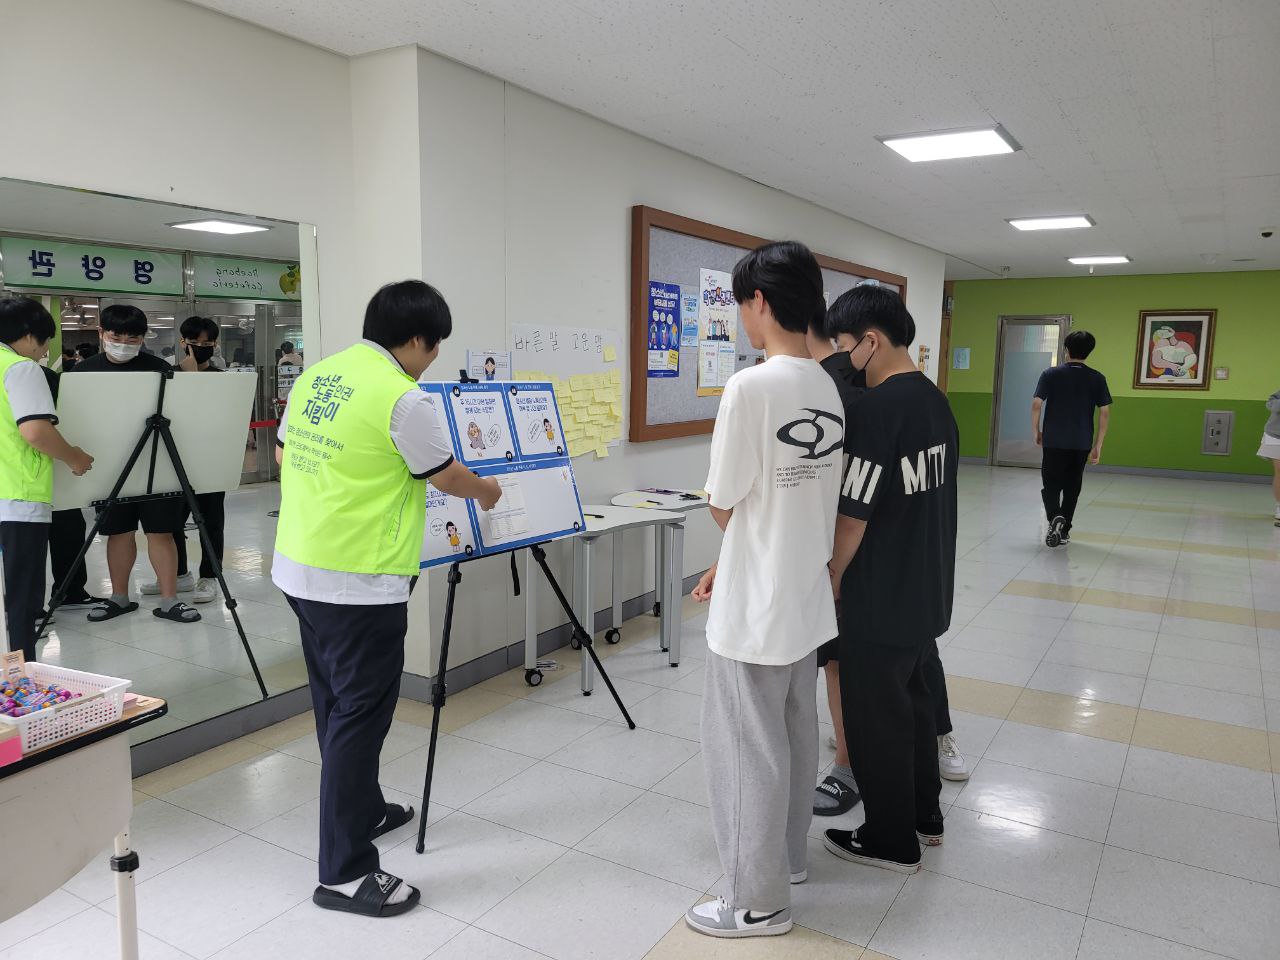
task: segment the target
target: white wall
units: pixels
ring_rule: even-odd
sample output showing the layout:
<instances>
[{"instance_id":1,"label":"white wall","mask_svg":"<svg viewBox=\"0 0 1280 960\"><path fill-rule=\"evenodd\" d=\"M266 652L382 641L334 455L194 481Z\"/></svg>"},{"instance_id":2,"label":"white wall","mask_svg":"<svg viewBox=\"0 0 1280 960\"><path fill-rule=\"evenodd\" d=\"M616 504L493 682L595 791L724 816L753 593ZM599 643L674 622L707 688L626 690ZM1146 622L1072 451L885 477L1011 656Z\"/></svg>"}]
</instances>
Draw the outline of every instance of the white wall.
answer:
<instances>
[{"instance_id":1,"label":"white wall","mask_svg":"<svg viewBox=\"0 0 1280 960\"><path fill-rule=\"evenodd\" d=\"M435 376L454 377L467 348L506 344L508 325L555 310L556 323L615 329L620 345L629 343L630 207L641 203L760 236L801 239L817 251L908 276L908 302L925 344L938 345L944 256L726 171L440 57L419 52L423 225L423 277L442 288L454 312L454 334L442 351ZM589 455L574 462L584 498L602 503L619 490L655 484L699 487L705 479L709 436L642 444L624 443L602 462ZM470 564L462 589L451 663L455 665L522 637L523 615L519 600L497 605L493 598L511 594L507 562L496 560ZM652 537L634 533L625 539L627 598L652 588ZM691 517L685 560L686 574L706 569L718 550L720 536L704 512ZM538 593L543 629L562 621L548 590ZM610 553L602 549L599 556L597 609L605 606ZM443 587L440 573L432 576L432 610L438 634ZM568 586L567 549L552 553Z\"/></svg>"},{"instance_id":2,"label":"white wall","mask_svg":"<svg viewBox=\"0 0 1280 960\"><path fill-rule=\"evenodd\" d=\"M351 125L347 59L177 0L117 0L91 4L78 0L2 1L0 15L5 43L0 62L0 88L6 91L0 150L0 175L317 225L322 321L351 313L364 288L351 271Z\"/></svg>"}]
</instances>

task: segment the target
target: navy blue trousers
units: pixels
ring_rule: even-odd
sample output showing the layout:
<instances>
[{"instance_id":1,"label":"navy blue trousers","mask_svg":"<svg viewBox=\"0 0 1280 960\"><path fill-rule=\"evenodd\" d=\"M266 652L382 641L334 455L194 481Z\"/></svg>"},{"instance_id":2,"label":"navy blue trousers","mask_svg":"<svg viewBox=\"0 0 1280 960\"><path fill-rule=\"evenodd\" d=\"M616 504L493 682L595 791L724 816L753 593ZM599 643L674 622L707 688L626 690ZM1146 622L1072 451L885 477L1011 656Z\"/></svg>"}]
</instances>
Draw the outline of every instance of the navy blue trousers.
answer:
<instances>
[{"instance_id":1,"label":"navy blue trousers","mask_svg":"<svg viewBox=\"0 0 1280 960\"><path fill-rule=\"evenodd\" d=\"M320 806L319 877L322 884L341 884L356 881L379 867L379 855L372 834L385 815L385 803L378 780L380 754L397 703L404 661L404 643L407 627L407 603L376 605L343 605L286 597L298 618L322 761Z\"/></svg>"}]
</instances>

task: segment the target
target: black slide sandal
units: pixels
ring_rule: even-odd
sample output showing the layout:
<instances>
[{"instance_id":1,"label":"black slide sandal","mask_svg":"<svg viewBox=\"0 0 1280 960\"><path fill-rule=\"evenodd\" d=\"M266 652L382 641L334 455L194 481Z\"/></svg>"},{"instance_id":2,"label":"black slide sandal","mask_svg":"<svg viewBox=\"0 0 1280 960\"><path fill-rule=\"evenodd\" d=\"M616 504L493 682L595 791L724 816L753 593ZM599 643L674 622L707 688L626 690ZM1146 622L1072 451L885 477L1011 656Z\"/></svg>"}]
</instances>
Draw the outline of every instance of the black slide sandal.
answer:
<instances>
[{"instance_id":1,"label":"black slide sandal","mask_svg":"<svg viewBox=\"0 0 1280 960\"><path fill-rule=\"evenodd\" d=\"M835 776L828 776L816 787L817 791L835 800L837 805L833 807L819 807L815 805L813 815L817 817L832 817L841 816L853 809L861 800L859 792Z\"/></svg>"},{"instance_id":2,"label":"black slide sandal","mask_svg":"<svg viewBox=\"0 0 1280 960\"><path fill-rule=\"evenodd\" d=\"M397 829L413 820L415 813L412 806L406 808L397 804L387 803L384 822L377 827L372 834L374 840Z\"/></svg>"},{"instance_id":3,"label":"black slide sandal","mask_svg":"<svg viewBox=\"0 0 1280 960\"><path fill-rule=\"evenodd\" d=\"M375 870L365 878L352 898L322 886L317 886L312 898L314 903L321 908L375 918L387 918L403 914L414 908L420 900L420 890L411 887L408 899L400 903L388 904L387 900L404 881L391 875Z\"/></svg>"},{"instance_id":4,"label":"black slide sandal","mask_svg":"<svg viewBox=\"0 0 1280 960\"><path fill-rule=\"evenodd\" d=\"M159 618L166 619L178 623L192 623L200 621L202 618L198 611L182 602L177 602L166 611L157 608L153 609L153 615Z\"/></svg>"},{"instance_id":5,"label":"black slide sandal","mask_svg":"<svg viewBox=\"0 0 1280 960\"><path fill-rule=\"evenodd\" d=\"M139 609L138 603L132 601L122 606L110 600L104 600L90 611L87 617L87 621L96 623L108 621L135 611Z\"/></svg>"}]
</instances>

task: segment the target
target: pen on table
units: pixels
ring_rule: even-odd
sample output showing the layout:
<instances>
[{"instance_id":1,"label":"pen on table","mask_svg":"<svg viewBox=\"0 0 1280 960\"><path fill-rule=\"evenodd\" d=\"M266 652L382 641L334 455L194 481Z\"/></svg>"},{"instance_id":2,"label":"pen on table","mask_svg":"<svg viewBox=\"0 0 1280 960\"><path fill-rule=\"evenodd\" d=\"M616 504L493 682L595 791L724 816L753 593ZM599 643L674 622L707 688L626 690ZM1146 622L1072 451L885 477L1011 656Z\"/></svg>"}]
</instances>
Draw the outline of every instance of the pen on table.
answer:
<instances>
[{"instance_id":1,"label":"pen on table","mask_svg":"<svg viewBox=\"0 0 1280 960\"><path fill-rule=\"evenodd\" d=\"M597 514L586 512L588 513L584 513L584 516L597 519L603 519L604 515Z\"/></svg>"},{"instance_id":2,"label":"pen on table","mask_svg":"<svg viewBox=\"0 0 1280 960\"><path fill-rule=\"evenodd\" d=\"M660 506L663 504L659 501L650 499L646 499L644 502L655 505Z\"/></svg>"}]
</instances>

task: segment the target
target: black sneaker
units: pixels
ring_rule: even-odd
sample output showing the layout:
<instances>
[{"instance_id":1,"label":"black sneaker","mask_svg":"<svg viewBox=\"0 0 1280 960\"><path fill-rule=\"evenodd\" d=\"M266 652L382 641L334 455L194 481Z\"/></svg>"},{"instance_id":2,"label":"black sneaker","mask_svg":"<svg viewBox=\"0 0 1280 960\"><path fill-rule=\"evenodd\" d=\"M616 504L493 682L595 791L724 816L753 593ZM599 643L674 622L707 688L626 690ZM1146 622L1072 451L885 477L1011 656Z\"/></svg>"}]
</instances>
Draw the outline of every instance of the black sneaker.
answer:
<instances>
[{"instance_id":1,"label":"black sneaker","mask_svg":"<svg viewBox=\"0 0 1280 960\"><path fill-rule=\"evenodd\" d=\"M77 598L64 600L59 606L59 609L76 610L91 608L104 602L104 598L96 597L86 594Z\"/></svg>"},{"instance_id":2,"label":"black sneaker","mask_svg":"<svg viewBox=\"0 0 1280 960\"><path fill-rule=\"evenodd\" d=\"M855 787L834 776L827 776L816 788L819 798L834 802L834 806L820 806L815 802L813 815L819 817L831 817L840 816L852 810L861 800L860 795Z\"/></svg>"},{"instance_id":3,"label":"black sneaker","mask_svg":"<svg viewBox=\"0 0 1280 960\"><path fill-rule=\"evenodd\" d=\"M943 844L944 822L941 813L917 824L916 831L918 840L923 844L929 846L939 846Z\"/></svg>"},{"instance_id":4,"label":"black sneaker","mask_svg":"<svg viewBox=\"0 0 1280 960\"><path fill-rule=\"evenodd\" d=\"M921 869L921 859L918 854L913 862L900 861L880 855L861 846L856 833L843 830L827 830L824 834L824 845L829 852L847 861L873 866L903 874L915 874Z\"/></svg>"},{"instance_id":5,"label":"black sneaker","mask_svg":"<svg viewBox=\"0 0 1280 960\"><path fill-rule=\"evenodd\" d=\"M1058 516L1053 518L1049 525L1049 528L1045 538L1045 545L1051 548L1057 548L1063 541L1063 530L1065 526L1065 518Z\"/></svg>"},{"instance_id":6,"label":"black sneaker","mask_svg":"<svg viewBox=\"0 0 1280 960\"><path fill-rule=\"evenodd\" d=\"M1060 544L1065 545L1071 542L1070 532L1064 529L1060 536Z\"/></svg>"}]
</instances>

